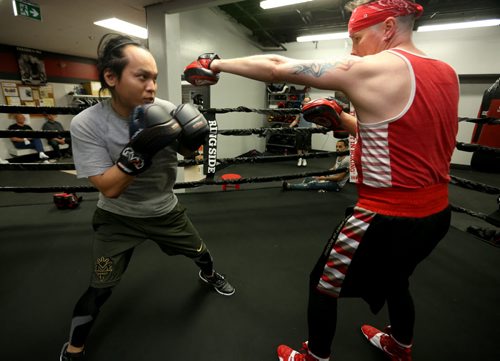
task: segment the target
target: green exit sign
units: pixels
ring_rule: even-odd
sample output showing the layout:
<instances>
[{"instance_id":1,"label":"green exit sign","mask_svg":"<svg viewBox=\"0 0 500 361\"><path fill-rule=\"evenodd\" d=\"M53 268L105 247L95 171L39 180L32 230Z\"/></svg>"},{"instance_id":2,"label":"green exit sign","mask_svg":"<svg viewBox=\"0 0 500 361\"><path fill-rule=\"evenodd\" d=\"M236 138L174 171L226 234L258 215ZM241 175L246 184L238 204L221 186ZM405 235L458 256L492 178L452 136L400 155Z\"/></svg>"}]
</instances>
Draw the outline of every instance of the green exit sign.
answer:
<instances>
[{"instance_id":1,"label":"green exit sign","mask_svg":"<svg viewBox=\"0 0 500 361\"><path fill-rule=\"evenodd\" d=\"M40 6L37 4L29 3L24 1L18 0L13 0L13 5L14 15L17 16L24 16L33 19L41 21L41 13Z\"/></svg>"}]
</instances>

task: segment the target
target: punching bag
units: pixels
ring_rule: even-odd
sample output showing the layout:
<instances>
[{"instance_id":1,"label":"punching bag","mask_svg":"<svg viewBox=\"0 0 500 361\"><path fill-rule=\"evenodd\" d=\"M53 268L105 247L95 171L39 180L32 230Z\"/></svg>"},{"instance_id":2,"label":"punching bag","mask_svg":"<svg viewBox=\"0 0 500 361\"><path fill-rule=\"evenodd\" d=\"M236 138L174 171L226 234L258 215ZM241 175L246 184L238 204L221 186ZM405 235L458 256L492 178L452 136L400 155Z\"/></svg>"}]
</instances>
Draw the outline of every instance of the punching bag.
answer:
<instances>
[{"instance_id":1,"label":"punching bag","mask_svg":"<svg viewBox=\"0 0 500 361\"><path fill-rule=\"evenodd\" d=\"M471 143L497 149L499 151L495 152L484 150L478 150L474 151L471 161L471 167L477 170L487 172L500 172L500 125L490 124L476 124L472 136ZM485 91L483 97L479 111L478 118L489 118L500 119L500 77L496 82Z\"/></svg>"}]
</instances>

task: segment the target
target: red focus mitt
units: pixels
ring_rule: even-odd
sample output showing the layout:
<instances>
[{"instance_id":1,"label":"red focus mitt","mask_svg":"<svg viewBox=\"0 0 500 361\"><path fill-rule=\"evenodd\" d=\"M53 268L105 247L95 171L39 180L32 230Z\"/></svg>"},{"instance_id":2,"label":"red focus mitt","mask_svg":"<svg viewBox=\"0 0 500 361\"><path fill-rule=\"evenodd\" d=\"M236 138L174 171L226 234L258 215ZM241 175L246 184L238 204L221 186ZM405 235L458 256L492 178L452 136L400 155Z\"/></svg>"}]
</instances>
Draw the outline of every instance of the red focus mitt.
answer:
<instances>
[{"instance_id":1,"label":"red focus mitt","mask_svg":"<svg viewBox=\"0 0 500 361\"><path fill-rule=\"evenodd\" d=\"M317 99L303 105L301 110L303 115L304 119L310 122L314 123L332 130L342 130L340 123L340 115L343 111L343 107L332 97L323 98Z\"/></svg>"},{"instance_id":2,"label":"red focus mitt","mask_svg":"<svg viewBox=\"0 0 500 361\"><path fill-rule=\"evenodd\" d=\"M199 56L198 59L194 61L187 66L184 71L184 76L185 80L192 84L196 86L209 85L213 85L217 83L219 79L219 74L215 72L210 69L210 65L214 59L221 59L218 55L214 53L206 53Z\"/></svg>"}]
</instances>

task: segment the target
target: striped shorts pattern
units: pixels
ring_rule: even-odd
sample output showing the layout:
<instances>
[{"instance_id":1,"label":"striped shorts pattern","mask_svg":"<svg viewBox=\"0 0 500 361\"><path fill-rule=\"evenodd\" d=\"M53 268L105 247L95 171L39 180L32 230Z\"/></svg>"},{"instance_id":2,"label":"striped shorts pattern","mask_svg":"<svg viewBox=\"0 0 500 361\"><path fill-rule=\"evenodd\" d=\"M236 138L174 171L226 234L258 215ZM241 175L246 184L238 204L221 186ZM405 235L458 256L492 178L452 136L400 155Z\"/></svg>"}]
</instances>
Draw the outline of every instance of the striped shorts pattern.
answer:
<instances>
[{"instance_id":1,"label":"striped shorts pattern","mask_svg":"<svg viewBox=\"0 0 500 361\"><path fill-rule=\"evenodd\" d=\"M334 297L339 297L342 287L342 285L353 257L370 224L371 220L375 217L376 213L371 212L361 208L355 207L352 215L346 219L336 239L331 239L334 243L331 249L320 279L317 288L320 292L328 294ZM332 236L335 238L337 233Z\"/></svg>"}]
</instances>

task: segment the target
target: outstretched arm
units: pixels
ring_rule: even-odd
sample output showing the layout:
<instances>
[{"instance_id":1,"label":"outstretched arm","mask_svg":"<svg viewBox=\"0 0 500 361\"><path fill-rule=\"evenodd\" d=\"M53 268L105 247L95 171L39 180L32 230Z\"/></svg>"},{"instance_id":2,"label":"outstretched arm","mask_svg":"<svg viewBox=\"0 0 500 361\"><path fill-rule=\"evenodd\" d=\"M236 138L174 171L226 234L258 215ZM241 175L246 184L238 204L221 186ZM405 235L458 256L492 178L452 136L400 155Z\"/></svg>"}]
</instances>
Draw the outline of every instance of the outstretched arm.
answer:
<instances>
[{"instance_id":1,"label":"outstretched arm","mask_svg":"<svg viewBox=\"0 0 500 361\"><path fill-rule=\"evenodd\" d=\"M311 86L320 89L340 90L345 91L348 84L352 84L353 80L352 68L363 59L352 56L334 61L324 60L301 60L293 59L277 55L257 55L247 57L230 59L217 59L212 61L210 65L210 69L216 72L226 72L269 83L286 82Z\"/></svg>"}]
</instances>

